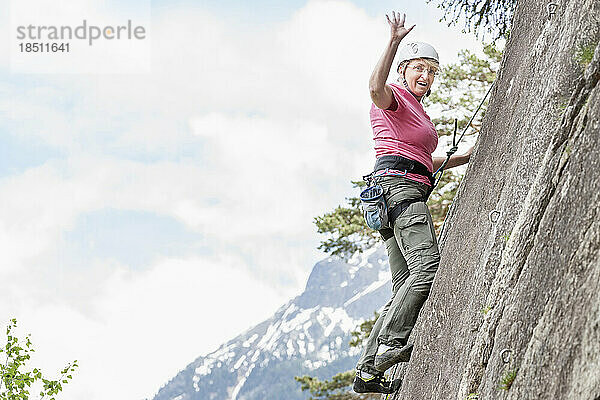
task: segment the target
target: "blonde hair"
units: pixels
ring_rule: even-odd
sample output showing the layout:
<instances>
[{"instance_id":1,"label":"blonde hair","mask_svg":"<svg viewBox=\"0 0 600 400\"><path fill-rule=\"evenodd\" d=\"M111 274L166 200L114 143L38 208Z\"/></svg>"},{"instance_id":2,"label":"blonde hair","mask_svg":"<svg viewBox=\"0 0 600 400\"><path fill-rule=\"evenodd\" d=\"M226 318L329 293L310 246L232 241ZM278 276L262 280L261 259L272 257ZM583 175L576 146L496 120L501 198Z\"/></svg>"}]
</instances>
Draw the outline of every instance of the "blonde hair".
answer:
<instances>
[{"instance_id":1,"label":"blonde hair","mask_svg":"<svg viewBox=\"0 0 600 400\"><path fill-rule=\"evenodd\" d=\"M400 73L400 71L405 69L408 64L412 61L420 61L425 63L426 64L428 68L433 68L438 71L439 67L440 67L438 62L434 60L425 58L415 58L417 59L406 60L400 63L397 68L397 72Z\"/></svg>"}]
</instances>

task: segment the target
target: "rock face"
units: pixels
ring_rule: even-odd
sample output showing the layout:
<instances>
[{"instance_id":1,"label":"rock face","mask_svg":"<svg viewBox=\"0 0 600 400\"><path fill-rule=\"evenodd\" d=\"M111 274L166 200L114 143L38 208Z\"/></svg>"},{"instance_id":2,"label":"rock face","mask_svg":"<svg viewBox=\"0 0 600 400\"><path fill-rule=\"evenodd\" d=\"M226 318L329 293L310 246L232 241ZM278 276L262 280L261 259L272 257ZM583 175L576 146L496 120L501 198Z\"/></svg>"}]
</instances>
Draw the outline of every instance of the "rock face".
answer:
<instances>
[{"instance_id":1,"label":"rock face","mask_svg":"<svg viewBox=\"0 0 600 400\"><path fill-rule=\"evenodd\" d=\"M600 84L600 0L556 0L556 13L548 18L547 2L536 0L518 0L510 39L507 44L498 79L474 154L441 236L442 260L432 291L413 333L415 348L411 361L404 371L404 383L400 392L388 399L561 399L600 400Z\"/></svg>"}]
</instances>

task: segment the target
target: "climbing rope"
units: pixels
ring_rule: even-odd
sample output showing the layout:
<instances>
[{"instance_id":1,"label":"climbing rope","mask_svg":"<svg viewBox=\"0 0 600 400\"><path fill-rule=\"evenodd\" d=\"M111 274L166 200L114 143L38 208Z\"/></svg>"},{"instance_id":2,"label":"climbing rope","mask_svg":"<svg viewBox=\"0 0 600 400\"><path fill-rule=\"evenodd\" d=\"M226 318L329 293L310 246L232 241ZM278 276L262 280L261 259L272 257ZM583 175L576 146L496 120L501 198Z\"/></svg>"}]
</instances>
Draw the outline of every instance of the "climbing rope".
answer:
<instances>
[{"instance_id":1,"label":"climbing rope","mask_svg":"<svg viewBox=\"0 0 600 400\"><path fill-rule=\"evenodd\" d=\"M458 145L463 138L468 129L473 121L475 117L483 105L485 101L495 84L495 81L489 88L479 105L473 114L471 118L457 141L456 139L457 129L457 119L455 119L453 139L453 145L451 149L446 152L447 157L440 167L436 171L433 175L434 180L434 184L432 190L437 186L442 177L444 169L451 157L458 149Z\"/></svg>"}]
</instances>

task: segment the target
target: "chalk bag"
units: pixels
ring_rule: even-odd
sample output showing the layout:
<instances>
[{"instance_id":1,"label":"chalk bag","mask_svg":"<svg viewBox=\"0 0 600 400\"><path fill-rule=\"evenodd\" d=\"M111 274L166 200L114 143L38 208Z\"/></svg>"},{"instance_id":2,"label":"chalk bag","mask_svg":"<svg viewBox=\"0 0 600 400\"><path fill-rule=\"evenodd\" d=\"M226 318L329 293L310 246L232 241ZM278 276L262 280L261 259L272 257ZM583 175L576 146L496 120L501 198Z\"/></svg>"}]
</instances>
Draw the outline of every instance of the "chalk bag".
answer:
<instances>
[{"instance_id":1,"label":"chalk bag","mask_svg":"<svg viewBox=\"0 0 600 400\"><path fill-rule=\"evenodd\" d=\"M387 206L384 197L384 190L380 185L376 185L367 188L360 193L360 198L363 211L363 215L367 225L374 230L379 230L387 227L388 223Z\"/></svg>"}]
</instances>

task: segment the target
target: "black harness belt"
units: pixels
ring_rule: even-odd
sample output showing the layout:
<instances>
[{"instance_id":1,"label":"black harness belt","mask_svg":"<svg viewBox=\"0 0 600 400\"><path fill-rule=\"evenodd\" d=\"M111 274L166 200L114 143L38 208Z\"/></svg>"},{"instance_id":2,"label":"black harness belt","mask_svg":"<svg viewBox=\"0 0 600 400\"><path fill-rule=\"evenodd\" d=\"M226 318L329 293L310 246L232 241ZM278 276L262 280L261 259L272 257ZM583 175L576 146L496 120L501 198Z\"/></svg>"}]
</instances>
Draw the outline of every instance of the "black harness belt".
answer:
<instances>
[{"instance_id":1,"label":"black harness belt","mask_svg":"<svg viewBox=\"0 0 600 400\"><path fill-rule=\"evenodd\" d=\"M432 174L425 165L417 161L400 156L392 155L387 155L379 158L376 161L374 169L375 173L378 171L387 169L403 171L405 172L402 174L411 173L421 175L426 177L430 182L432 188L434 185L434 179ZM388 215L389 223L392 228L397 217L401 215L410 205L416 202L426 201L431 192L431 188L424 198L411 199L403 201L388 210Z\"/></svg>"},{"instance_id":2,"label":"black harness belt","mask_svg":"<svg viewBox=\"0 0 600 400\"><path fill-rule=\"evenodd\" d=\"M421 175L427 177L433 186L434 181L432 173L427 168L425 165L417 161L400 156L392 155L386 155L378 158L376 161L374 169L375 172L387 169L392 169L406 172L403 173L411 173Z\"/></svg>"}]
</instances>

